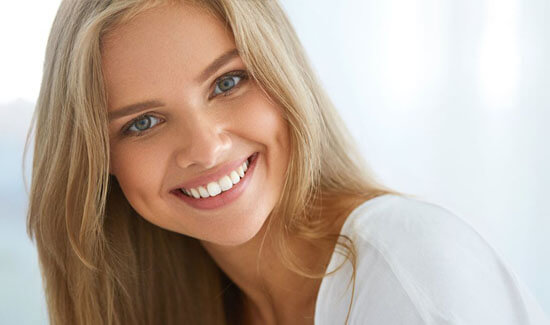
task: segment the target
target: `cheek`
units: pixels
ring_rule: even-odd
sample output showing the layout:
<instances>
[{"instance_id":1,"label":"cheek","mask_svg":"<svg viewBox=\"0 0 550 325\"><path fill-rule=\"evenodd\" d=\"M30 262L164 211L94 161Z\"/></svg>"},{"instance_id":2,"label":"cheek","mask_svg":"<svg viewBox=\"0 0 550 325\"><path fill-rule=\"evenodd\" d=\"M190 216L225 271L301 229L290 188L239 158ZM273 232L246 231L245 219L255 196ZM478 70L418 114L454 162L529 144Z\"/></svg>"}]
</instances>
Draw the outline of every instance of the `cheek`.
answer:
<instances>
[{"instance_id":1,"label":"cheek","mask_svg":"<svg viewBox=\"0 0 550 325\"><path fill-rule=\"evenodd\" d=\"M265 156L264 162L266 167L267 177L271 187L275 189L281 189L285 178L284 176L288 168L288 164L290 159L290 130L288 123L284 117L284 113L282 108L270 101L259 92L247 100L247 104L243 106L243 113L239 117L241 120L241 128L246 130L246 134L241 135L245 138L250 139L262 145Z\"/></svg>"},{"instance_id":2,"label":"cheek","mask_svg":"<svg viewBox=\"0 0 550 325\"><path fill-rule=\"evenodd\" d=\"M242 109L239 118L241 130L245 130L247 134L247 138L252 138L261 143L265 144L270 151L277 151L281 154L280 150L287 151L289 142L289 132L287 123L283 116L283 112L281 108L266 98L259 89L246 98L246 102L242 105Z\"/></svg>"},{"instance_id":3,"label":"cheek","mask_svg":"<svg viewBox=\"0 0 550 325\"><path fill-rule=\"evenodd\" d=\"M115 145L111 147L111 171L116 177L125 195L128 200L137 211L143 202L150 201L153 196L157 193L162 181L162 166L164 166L164 158L162 146L157 145L144 145L136 143L126 143L126 144Z\"/></svg>"}]
</instances>

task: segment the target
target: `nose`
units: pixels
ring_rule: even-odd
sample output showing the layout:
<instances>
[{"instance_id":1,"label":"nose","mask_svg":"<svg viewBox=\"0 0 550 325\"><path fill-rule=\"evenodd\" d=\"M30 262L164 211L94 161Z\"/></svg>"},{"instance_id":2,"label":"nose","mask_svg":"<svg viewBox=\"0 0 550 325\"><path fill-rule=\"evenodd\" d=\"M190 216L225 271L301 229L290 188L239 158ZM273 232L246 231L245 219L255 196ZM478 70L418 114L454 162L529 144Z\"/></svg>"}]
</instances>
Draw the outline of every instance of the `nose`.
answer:
<instances>
[{"instance_id":1,"label":"nose","mask_svg":"<svg viewBox=\"0 0 550 325\"><path fill-rule=\"evenodd\" d=\"M176 151L176 162L179 167L184 168L188 168L196 165L206 169L214 167L222 161L227 154L231 146L231 140L229 135L224 129L222 123L216 121L206 116L197 116L191 120L189 120L179 130L182 146Z\"/></svg>"}]
</instances>

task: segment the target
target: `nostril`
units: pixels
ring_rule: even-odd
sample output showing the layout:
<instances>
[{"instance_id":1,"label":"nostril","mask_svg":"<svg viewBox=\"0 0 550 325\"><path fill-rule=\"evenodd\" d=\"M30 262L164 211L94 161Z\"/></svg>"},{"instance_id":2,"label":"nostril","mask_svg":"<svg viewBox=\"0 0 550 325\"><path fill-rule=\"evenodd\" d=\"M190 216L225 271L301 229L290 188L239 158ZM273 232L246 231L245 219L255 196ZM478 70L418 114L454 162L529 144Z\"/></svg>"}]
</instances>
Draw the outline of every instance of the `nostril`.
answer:
<instances>
[{"instance_id":1,"label":"nostril","mask_svg":"<svg viewBox=\"0 0 550 325\"><path fill-rule=\"evenodd\" d=\"M219 164L221 157L225 157L232 148L232 136L221 126L219 121L214 120L203 114L190 114L176 135L174 134L173 140L177 142L177 155L176 157L178 165L182 168L198 167L209 169Z\"/></svg>"}]
</instances>

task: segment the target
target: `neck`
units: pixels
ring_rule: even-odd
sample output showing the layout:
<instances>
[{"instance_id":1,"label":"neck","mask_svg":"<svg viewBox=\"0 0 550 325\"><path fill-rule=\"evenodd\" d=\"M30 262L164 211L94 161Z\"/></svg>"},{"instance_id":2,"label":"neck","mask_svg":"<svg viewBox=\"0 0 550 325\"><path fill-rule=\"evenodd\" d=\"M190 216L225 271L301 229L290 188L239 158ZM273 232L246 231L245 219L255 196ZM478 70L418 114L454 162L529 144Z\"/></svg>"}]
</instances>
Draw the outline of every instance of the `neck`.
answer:
<instances>
[{"instance_id":1,"label":"neck","mask_svg":"<svg viewBox=\"0 0 550 325\"><path fill-rule=\"evenodd\" d=\"M266 232L270 219L276 216L270 216L253 239L241 245L229 247L202 241L204 247L223 271L240 289L244 295L245 318L249 318L250 323L273 324L283 323L288 324L313 324L316 299L322 279L311 279L298 274L290 270L282 263L270 238L281 229L276 229L273 221L267 237ZM286 242L287 246L301 263L309 269L318 272L325 272L336 244L336 240L325 241L320 244L313 245L305 240L292 237ZM345 209L326 209L332 211L331 215L324 215L323 218L332 218L332 233L339 234L342 226L350 212L360 203L349 199Z\"/></svg>"}]
</instances>

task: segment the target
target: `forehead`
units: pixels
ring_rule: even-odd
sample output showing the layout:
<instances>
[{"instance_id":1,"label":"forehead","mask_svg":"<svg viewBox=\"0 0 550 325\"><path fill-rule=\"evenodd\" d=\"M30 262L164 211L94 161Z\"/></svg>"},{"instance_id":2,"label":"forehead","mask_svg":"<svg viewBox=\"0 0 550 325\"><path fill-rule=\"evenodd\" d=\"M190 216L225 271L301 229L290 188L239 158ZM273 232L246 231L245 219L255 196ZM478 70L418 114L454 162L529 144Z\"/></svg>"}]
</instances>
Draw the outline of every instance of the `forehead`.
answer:
<instances>
[{"instance_id":1,"label":"forehead","mask_svg":"<svg viewBox=\"0 0 550 325\"><path fill-rule=\"evenodd\" d=\"M158 92L181 91L183 85L190 85L202 69L221 54L235 47L232 35L222 22L205 10L187 5L176 4L157 7L144 11L128 22L118 26L104 36L102 46L102 64L106 87L109 99L109 109L125 104L125 100L139 100L136 95L143 97L163 95Z\"/></svg>"}]
</instances>

